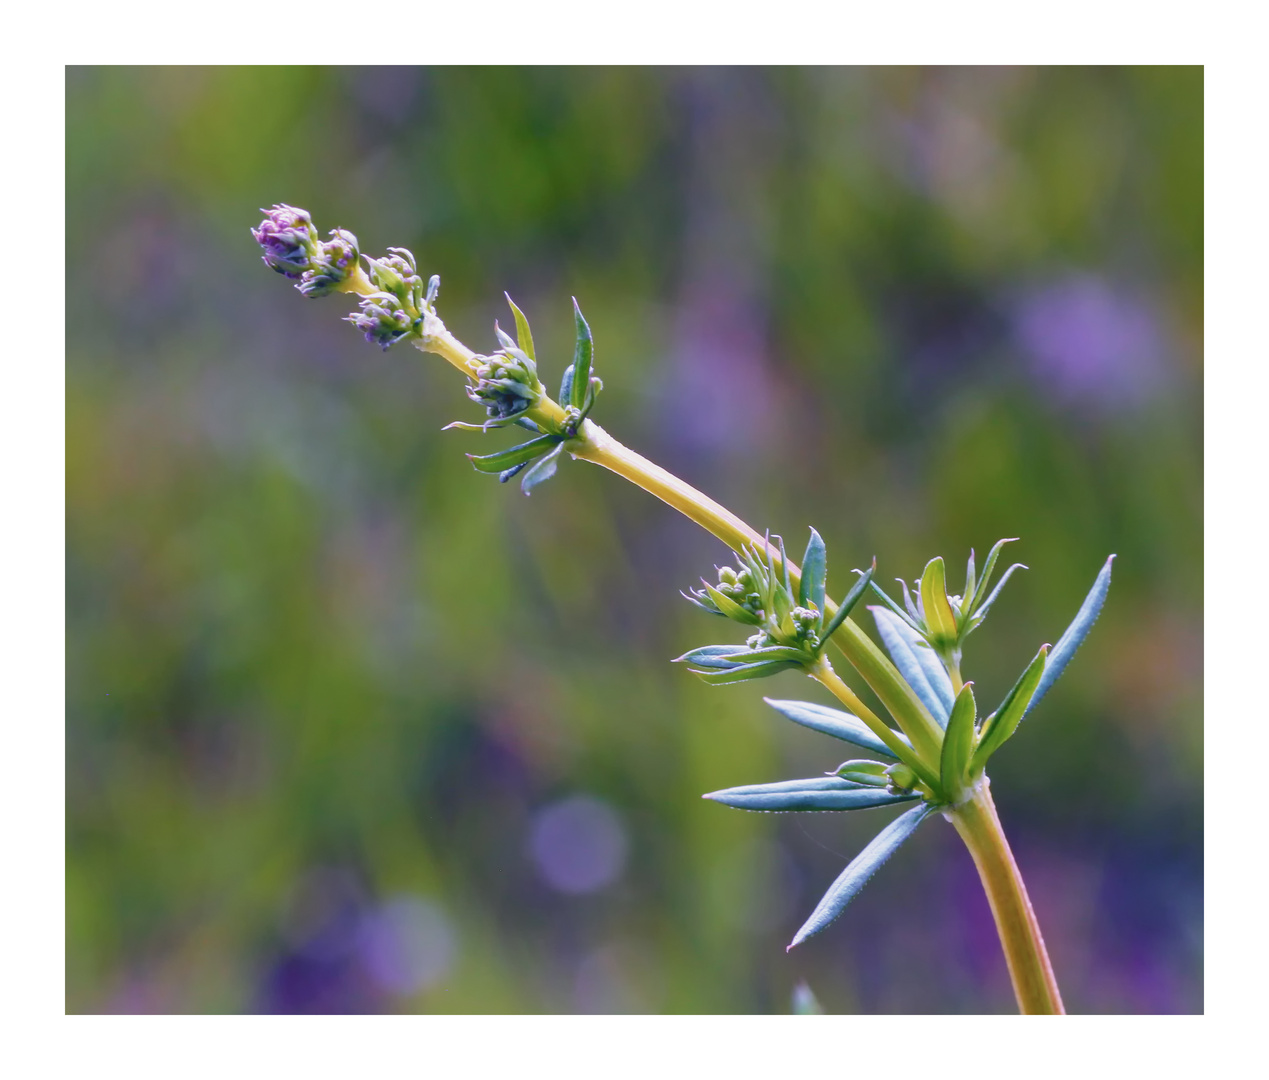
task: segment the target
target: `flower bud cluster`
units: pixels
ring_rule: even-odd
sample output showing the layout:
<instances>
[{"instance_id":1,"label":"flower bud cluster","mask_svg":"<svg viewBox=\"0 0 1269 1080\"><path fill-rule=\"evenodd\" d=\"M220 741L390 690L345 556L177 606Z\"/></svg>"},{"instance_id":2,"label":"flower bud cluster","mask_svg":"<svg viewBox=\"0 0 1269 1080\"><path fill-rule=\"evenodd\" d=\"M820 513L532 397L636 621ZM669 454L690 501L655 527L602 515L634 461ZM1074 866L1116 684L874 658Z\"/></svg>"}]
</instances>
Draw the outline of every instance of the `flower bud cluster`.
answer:
<instances>
[{"instance_id":1,"label":"flower bud cluster","mask_svg":"<svg viewBox=\"0 0 1269 1080\"><path fill-rule=\"evenodd\" d=\"M378 344L385 350L412 333L415 322L396 297L386 291L360 298L360 309L344 318L365 334L366 341Z\"/></svg>"},{"instance_id":2,"label":"flower bud cluster","mask_svg":"<svg viewBox=\"0 0 1269 1080\"><path fill-rule=\"evenodd\" d=\"M479 365L474 372L475 384L468 387L467 392L471 400L483 405L489 418L506 419L518 415L537 403L544 390L537 375L535 363L519 348L505 348L494 355L478 357Z\"/></svg>"},{"instance_id":3,"label":"flower bud cluster","mask_svg":"<svg viewBox=\"0 0 1269 1080\"><path fill-rule=\"evenodd\" d=\"M759 618L764 616L762 599L755 586L752 571L745 567L738 571L729 566L718 568L718 580L717 590L743 608Z\"/></svg>"},{"instance_id":4,"label":"flower bud cluster","mask_svg":"<svg viewBox=\"0 0 1269 1080\"><path fill-rule=\"evenodd\" d=\"M261 211L267 215L259 226L250 231L263 250L263 262L273 270L299 282L297 288L307 297L319 297L335 290L355 272L360 257L357 238L349 232L339 229L331 230L331 240L322 241L307 211L284 204L276 204L270 209Z\"/></svg>"}]
</instances>

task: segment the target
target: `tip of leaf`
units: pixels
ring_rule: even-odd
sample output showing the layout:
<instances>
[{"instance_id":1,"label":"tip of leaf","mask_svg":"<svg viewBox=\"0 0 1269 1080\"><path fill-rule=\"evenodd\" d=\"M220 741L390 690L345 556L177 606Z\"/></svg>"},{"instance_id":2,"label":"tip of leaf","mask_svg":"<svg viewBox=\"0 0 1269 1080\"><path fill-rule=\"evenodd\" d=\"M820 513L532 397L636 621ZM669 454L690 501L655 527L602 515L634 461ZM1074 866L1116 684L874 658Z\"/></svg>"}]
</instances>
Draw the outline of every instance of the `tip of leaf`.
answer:
<instances>
[{"instance_id":1,"label":"tip of leaf","mask_svg":"<svg viewBox=\"0 0 1269 1080\"><path fill-rule=\"evenodd\" d=\"M578 303L576 297L572 297L573 306L578 313L580 313L580 308Z\"/></svg>"}]
</instances>

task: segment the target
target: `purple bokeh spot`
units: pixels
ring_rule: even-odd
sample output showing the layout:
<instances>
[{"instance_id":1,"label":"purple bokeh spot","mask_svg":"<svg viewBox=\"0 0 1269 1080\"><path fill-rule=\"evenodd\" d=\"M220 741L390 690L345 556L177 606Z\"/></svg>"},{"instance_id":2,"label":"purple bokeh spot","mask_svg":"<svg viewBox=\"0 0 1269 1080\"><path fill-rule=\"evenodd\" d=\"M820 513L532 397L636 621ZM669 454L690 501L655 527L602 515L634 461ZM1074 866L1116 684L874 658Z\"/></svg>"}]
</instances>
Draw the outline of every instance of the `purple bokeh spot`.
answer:
<instances>
[{"instance_id":1,"label":"purple bokeh spot","mask_svg":"<svg viewBox=\"0 0 1269 1080\"><path fill-rule=\"evenodd\" d=\"M1086 402L1108 409L1139 406L1157 393L1166 378L1165 337L1152 309L1138 297L1094 275L1076 275L1024 294L1014 311L1014 334L1027 356L1034 378L1048 391L1054 392L1067 402Z\"/></svg>"},{"instance_id":2,"label":"purple bokeh spot","mask_svg":"<svg viewBox=\"0 0 1269 1080\"><path fill-rule=\"evenodd\" d=\"M619 877L624 867L627 845L625 832L615 812L605 803L591 796L577 795L557 802L540 811L532 822L529 840L529 850L539 874L546 883L559 891L572 894L590 893L603 889Z\"/></svg>"},{"instance_id":3,"label":"purple bokeh spot","mask_svg":"<svg viewBox=\"0 0 1269 1080\"><path fill-rule=\"evenodd\" d=\"M417 896L406 895L393 898L366 916L360 927L358 949L363 966L377 986L393 994L408 995L420 992L438 983L452 968L456 953L456 937L450 921L436 904Z\"/></svg>"}]
</instances>

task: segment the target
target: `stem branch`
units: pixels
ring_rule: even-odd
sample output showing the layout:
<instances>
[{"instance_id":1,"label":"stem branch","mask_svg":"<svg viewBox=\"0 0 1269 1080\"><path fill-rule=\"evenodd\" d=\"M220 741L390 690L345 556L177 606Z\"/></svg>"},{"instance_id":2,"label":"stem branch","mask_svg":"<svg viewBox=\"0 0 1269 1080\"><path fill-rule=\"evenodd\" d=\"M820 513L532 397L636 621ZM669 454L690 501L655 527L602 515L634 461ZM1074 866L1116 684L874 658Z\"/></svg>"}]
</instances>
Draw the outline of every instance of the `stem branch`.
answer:
<instances>
[{"instance_id":1,"label":"stem branch","mask_svg":"<svg viewBox=\"0 0 1269 1080\"><path fill-rule=\"evenodd\" d=\"M1022 878L1002 829L985 775L970 799L949 812L952 823L970 851L989 901L1020 1010L1023 1014L1063 1014L1065 1010L1040 930Z\"/></svg>"}]
</instances>

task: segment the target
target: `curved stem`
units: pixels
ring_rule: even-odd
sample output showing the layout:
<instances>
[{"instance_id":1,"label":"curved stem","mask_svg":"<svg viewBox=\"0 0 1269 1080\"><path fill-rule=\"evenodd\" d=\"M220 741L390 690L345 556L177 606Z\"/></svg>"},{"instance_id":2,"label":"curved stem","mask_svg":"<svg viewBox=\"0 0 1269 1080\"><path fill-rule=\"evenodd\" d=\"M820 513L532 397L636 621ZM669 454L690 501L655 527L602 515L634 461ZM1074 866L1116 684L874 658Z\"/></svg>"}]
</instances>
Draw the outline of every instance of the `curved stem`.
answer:
<instances>
[{"instance_id":1,"label":"curved stem","mask_svg":"<svg viewBox=\"0 0 1269 1080\"><path fill-rule=\"evenodd\" d=\"M989 783L984 776L970 799L947 813L970 852L989 900L1020 1011L1025 1014L1063 1014L1065 1010L1040 930L1023 881L1004 834L989 791Z\"/></svg>"}]
</instances>

